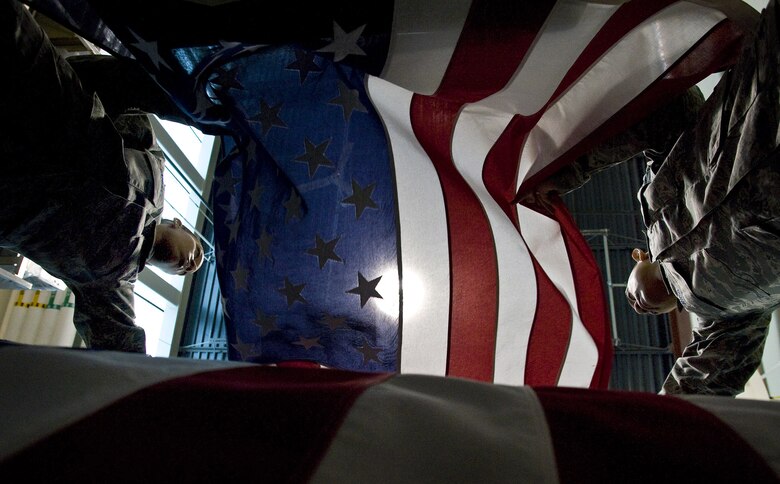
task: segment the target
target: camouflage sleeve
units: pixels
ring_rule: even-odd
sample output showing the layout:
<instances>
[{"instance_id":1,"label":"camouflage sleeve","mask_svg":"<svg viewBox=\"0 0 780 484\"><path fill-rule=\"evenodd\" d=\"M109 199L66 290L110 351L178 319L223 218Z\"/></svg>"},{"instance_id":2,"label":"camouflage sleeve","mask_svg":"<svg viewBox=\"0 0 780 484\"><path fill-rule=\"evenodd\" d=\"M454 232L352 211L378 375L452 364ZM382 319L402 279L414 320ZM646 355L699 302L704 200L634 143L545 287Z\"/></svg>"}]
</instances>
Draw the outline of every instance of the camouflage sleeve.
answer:
<instances>
[{"instance_id":1,"label":"camouflage sleeve","mask_svg":"<svg viewBox=\"0 0 780 484\"><path fill-rule=\"evenodd\" d=\"M580 187L589 181L593 175L612 166L622 163L646 153L656 157L662 157L667 154L686 127L693 126L699 109L705 100L699 88L694 86L671 102L660 108L643 120L609 139L594 149L552 175L544 185L559 193L564 194Z\"/></svg>"},{"instance_id":2,"label":"camouflage sleeve","mask_svg":"<svg viewBox=\"0 0 780 484\"><path fill-rule=\"evenodd\" d=\"M728 321L707 321L694 330L694 339L685 349L681 357L677 359L669 375L663 385L663 394L693 394L734 396L744 391L744 386L760 365L771 316L771 312L757 316L753 315Z\"/></svg>"},{"instance_id":3,"label":"camouflage sleeve","mask_svg":"<svg viewBox=\"0 0 780 484\"><path fill-rule=\"evenodd\" d=\"M79 334L85 342L88 348L119 351L145 353L145 333L143 328L135 325L134 300L134 289L132 283L123 280L116 288L81 286L71 287L75 296L75 304L73 320Z\"/></svg>"},{"instance_id":4,"label":"camouflage sleeve","mask_svg":"<svg viewBox=\"0 0 780 484\"><path fill-rule=\"evenodd\" d=\"M85 90L97 93L109 116L113 118L130 111L139 110L146 113L152 113L163 119L184 124L192 124L191 120L176 105L167 94L140 65L132 60L105 55L80 55L67 57L67 62L78 76Z\"/></svg>"}]
</instances>

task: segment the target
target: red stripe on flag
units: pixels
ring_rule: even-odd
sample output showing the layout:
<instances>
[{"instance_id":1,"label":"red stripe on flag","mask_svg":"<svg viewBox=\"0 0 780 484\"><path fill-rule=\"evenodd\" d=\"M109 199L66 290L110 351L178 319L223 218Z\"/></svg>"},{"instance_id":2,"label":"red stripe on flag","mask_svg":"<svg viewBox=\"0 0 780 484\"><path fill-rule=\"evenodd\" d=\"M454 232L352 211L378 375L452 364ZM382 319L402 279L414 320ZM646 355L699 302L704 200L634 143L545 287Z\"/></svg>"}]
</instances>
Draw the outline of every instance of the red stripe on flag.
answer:
<instances>
[{"instance_id":1,"label":"red stripe on flag","mask_svg":"<svg viewBox=\"0 0 780 484\"><path fill-rule=\"evenodd\" d=\"M529 132L538 121L542 114L541 112L531 116L515 115L488 154L483 169L483 181L487 190L519 230L519 225L516 220L517 214L514 208L514 200L517 183L517 178L519 167L518 161Z\"/></svg>"},{"instance_id":2,"label":"red stripe on flag","mask_svg":"<svg viewBox=\"0 0 780 484\"><path fill-rule=\"evenodd\" d=\"M537 294L537 307L529 340L526 361L524 383L529 386L550 385L557 384L570 341L572 330L572 313L568 303L549 278L534 257L531 255L536 276Z\"/></svg>"},{"instance_id":3,"label":"red stripe on flag","mask_svg":"<svg viewBox=\"0 0 780 484\"><path fill-rule=\"evenodd\" d=\"M454 166L450 149L450 140L460 105L426 96L414 95L410 108L412 125L416 136L437 170L446 206L451 265L450 322L447 375L492 382L496 334L498 269L491 228L479 200Z\"/></svg>"},{"instance_id":4,"label":"red stripe on flag","mask_svg":"<svg viewBox=\"0 0 780 484\"><path fill-rule=\"evenodd\" d=\"M618 482L633 474L639 482L683 482L695 475L695 482L777 482L777 476L760 455L728 425L710 413L684 400L674 397L635 392L621 392L567 388L534 388L535 393L542 405L552 439L560 482L577 484ZM702 436L694 441L695 451L687 451L680 446L691 442L692 436Z\"/></svg>"},{"instance_id":5,"label":"red stripe on flag","mask_svg":"<svg viewBox=\"0 0 780 484\"><path fill-rule=\"evenodd\" d=\"M452 57L439 88L435 95L458 100L464 103L477 101L490 95L503 88L514 74L518 66L527 53L555 2L519 2L515 0L475 0L472 5Z\"/></svg>"},{"instance_id":6,"label":"red stripe on flag","mask_svg":"<svg viewBox=\"0 0 780 484\"><path fill-rule=\"evenodd\" d=\"M572 312L566 300L541 267L536 259L529 252L534 268L537 290L536 309L528 344L525 369L518 366L518 371L524 371L524 384L529 385L553 385L557 384L567 351L572 330ZM515 189L519 154L529 129L538 121L540 114L528 117L515 116L494 146L487 158L483 172L483 180L492 197L497 202L519 230L516 210L512 201Z\"/></svg>"},{"instance_id":7,"label":"red stripe on flag","mask_svg":"<svg viewBox=\"0 0 780 484\"><path fill-rule=\"evenodd\" d=\"M553 211L552 216L560 226L570 263L574 284L577 289L577 304L580 318L585 328L593 339L598 351L598 362L589 388L607 389L612 366L613 348L608 312L606 306L602 275L592 251L560 197L552 196L551 199Z\"/></svg>"}]
</instances>

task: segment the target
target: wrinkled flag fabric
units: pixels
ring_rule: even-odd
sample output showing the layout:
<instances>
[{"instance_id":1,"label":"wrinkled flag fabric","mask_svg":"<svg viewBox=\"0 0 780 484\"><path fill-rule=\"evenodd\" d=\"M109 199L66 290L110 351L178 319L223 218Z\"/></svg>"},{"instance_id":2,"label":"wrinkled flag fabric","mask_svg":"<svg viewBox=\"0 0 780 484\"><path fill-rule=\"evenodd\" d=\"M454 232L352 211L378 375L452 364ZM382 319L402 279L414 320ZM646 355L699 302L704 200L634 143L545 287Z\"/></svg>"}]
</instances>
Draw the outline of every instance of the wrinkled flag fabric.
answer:
<instances>
[{"instance_id":1,"label":"wrinkled flag fabric","mask_svg":"<svg viewBox=\"0 0 780 484\"><path fill-rule=\"evenodd\" d=\"M396 3L322 2L309 6L289 2L273 15L245 2L92 2L83 10L81 1L35 1L31 5L80 15L62 16L79 32L115 54L136 58L202 130L220 135L223 149L212 188L218 273L228 334L230 359L264 363L296 360L349 370L443 375L515 385L607 386L613 351L601 277L593 255L560 198L545 206L517 201L548 175L651 111L653 107L733 62L743 31L755 12L740 2L527 2L497 1Z\"/></svg>"}]
</instances>

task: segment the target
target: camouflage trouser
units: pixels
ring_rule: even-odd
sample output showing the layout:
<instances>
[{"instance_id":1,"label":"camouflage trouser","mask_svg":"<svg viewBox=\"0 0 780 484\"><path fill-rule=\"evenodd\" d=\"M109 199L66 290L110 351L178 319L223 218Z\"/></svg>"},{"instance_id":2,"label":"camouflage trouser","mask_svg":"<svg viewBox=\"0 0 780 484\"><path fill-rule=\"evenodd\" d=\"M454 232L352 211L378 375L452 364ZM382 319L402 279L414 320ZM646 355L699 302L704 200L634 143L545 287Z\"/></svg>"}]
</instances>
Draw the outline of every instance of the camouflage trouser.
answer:
<instances>
[{"instance_id":1,"label":"camouflage trouser","mask_svg":"<svg viewBox=\"0 0 780 484\"><path fill-rule=\"evenodd\" d=\"M701 394L733 396L742 392L746 383L755 372L761 361L771 313L759 317L751 316L740 320L704 322L693 331L693 340L685 349L681 357L677 359L669 375L663 385L663 392L667 394Z\"/></svg>"}]
</instances>

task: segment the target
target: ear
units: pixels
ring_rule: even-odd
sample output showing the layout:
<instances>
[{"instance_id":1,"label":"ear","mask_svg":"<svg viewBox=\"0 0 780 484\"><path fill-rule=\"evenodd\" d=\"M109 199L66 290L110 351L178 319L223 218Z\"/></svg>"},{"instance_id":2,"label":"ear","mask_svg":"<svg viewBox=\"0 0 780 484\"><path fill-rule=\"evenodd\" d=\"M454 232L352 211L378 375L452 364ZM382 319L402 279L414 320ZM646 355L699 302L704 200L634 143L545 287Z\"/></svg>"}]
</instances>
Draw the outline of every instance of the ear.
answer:
<instances>
[{"instance_id":1,"label":"ear","mask_svg":"<svg viewBox=\"0 0 780 484\"><path fill-rule=\"evenodd\" d=\"M641 249L635 248L632 251L631 256L632 254L632 259L637 262L648 261L650 260L649 254Z\"/></svg>"},{"instance_id":2,"label":"ear","mask_svg":"<svg viewBox=\"0 0 780 484\"><path fill-rule=\"evenodd\" d=\"M179 219L174 217L172 225L175 228L181 228L182 226L182 221Z\"/></svg>"}]
</instances>

